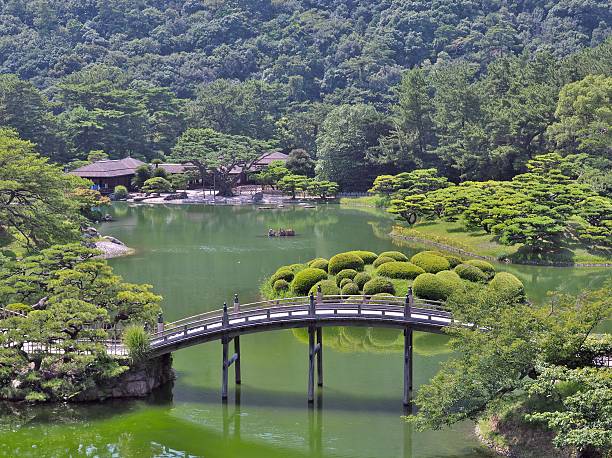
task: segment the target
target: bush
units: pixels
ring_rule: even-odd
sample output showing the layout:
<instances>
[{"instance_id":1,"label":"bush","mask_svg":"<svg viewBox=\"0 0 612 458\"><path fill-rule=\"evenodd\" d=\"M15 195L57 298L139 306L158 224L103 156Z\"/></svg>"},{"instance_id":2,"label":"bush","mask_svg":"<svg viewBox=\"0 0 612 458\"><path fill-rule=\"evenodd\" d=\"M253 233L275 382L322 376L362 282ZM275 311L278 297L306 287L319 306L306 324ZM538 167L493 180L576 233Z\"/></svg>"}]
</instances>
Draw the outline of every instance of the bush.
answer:
<instances>
[{"instance_id":1,"label":"bush","mask_svg":"<svg viewBox=\"0 0 612 458\"><path fill-rule=\"evenodd\" d=\"M423 273L414 279L413 288L414 294L420 298L432 300L444 300L447 298L446 293L448 288L443 279L432 273Z\"/></svg>"},{"instance_id":2,"label":"bush","mask_svg":"<svg viewBox=\"0 0 612 458\"><path fill-rule=\"evenodd\" d=\"M30 305L23 303L11 303L6 306L5 309L10 311L15 312L26 315L31 311L32 311L32 307Z\"/></svg>"},{"instance_id":3,"label":"bush","mask_svg":"<svg viewBox=\"0 0 612 458\"><path fill-rule=\"evenodd\" d=\"M451 268L453 268L459 265L463 262L461 258L453 255L445 255L442 257L445 257L449 262Z\"/></svg>"},{"instance_id":4,"label":"bush","mask_svg":"<svg viewBox=\"0 0 612 458\"><path fill-rule=\"evenodd\" d=\"M473 282L487 282L488 276L484 272L477 267L467 264L460 264L453 269L460 277L466 280Z\"/></svg>"},{"instance_id":5,"label":"bush","mask_svg":"<svg viewBox=\"0 0 612 458\"><path fill-rule=\"evenodd\" d=\"M323 270L327 272L328 270L328 265L329 263L327 259L321 258L316 258L307 263L308 267L318 268Z\"/></svg>"},{"instance_id":6,"label":"bush","mask_svg":"<svg viewBox=\"0 0 612 458\"><path fill-rule=\"evenodd\" d=\"M115 200L122 200L127 198L128 196L128 191L126 187L122 185L117 185L119 186L115 186L113 194Z\"/></svg>"},{"instance_id":7,"label":"bush","mask_svg":"<svg viewBox=\"0 0 612 458\"><path fill-rule=\"evenodd\" d=\"M295 276L291 285L292 289L296 294L301 295L307 295L312 287L317 283L322 280L327 279L327 274L324 270L315 268L309 268L311 267L305 269L298 272Z\"/></svg>"},{"instance_id":8,"label":"bush","mask_svg":"<svg viewBox=\"0 0 612 458\"><path fill-rule=\"evenodd\" d=\"M285 267L289 268L288 269L295 273L297 273L307 268L308 267L306 264L296 263Z\"/></svg>"},{"instance_id":9,"label":"bush","mask_svg":"<svg viewBox=\"0 0 612 458\"><path fill-rule=\"evenodd\" d=\"M465 263L474 266L478 268L486 274L487 274L488 278L492 278L495 275L496 271L495 267L490 263L486 261L478 259L470 259L472 260L465 261Z\"/></svg>"},{"instance_id":10,"label":"bush","mask_svg":"<svg viewBox=\"0 0 612 458\"><path fill-rule=\"evenodd\" d=\"M383 298L394 297L394 295L389 293L378 293L371 296L372 299Z\"/></svg>"},{"instance_id":11,"label":"bush","mask_svg":"<svg viewBox=\"0 0 612 458\"><path fill-rule=\"evenodd\" d=\"M375 277L370 280L364 284L363 291L364 294L369 296L374 295L380 293L387 293L393 295L395 294L395 289L392 283L388 280L382 277Z\"/></svg>"},{"instance_id":12,"label":"bush","mask_svg":"<svg viewBox=\"0 0 612 458\"><path fill-rule=\"evenodd\" d=\"M378 256L376 253L369 251L358 250L354 250L349 252L358 256L363 260L365 264L371 264L376 260Z\"/></svg>"},{"instance_id":13,"label":"bush","mask_svg":"<svg viewBox=\"0 0 612 458\"><path fill-rule=\"evenodd\" d=\"M350 281L344 285L341 289L342 296L343 295L358 295L360 291L358 286L354 283L354 282Z\"/></svg>"},{"instance_id":14,"label":"bush","mask_svg":"<svg viewBox=\"0 0 612 458\"><path fill-rule=\"evenodd\" d=\"M349 252L337 254L330 259L329 262L328 270L330 274L334 275L345 269L353 269L357 271L363 271L364 267L364 262L362 258L352 253Z\"/></svg>"},{"instance_id":15,"label":"bush","mask_svg":"<svg viewBox=\"0 0 612 458\"><path fill-rule=\"evenodd\" d=\"M499 272L494 277L489 284L489 288L499 295L504 300L512 301L513 300L524 300L525 296L525 292L523 283L518 278L512 274L507 272Z\"/></svg>"},{"instance_id":16,"label":"bush","mask_svg":"<svg viewBox=\"0 0 612 458\"><path fill-rule=\"evenodd\" d=\"M364 288L365 283L372 279L371 275L365 272L359 272L353 279L353 280L356 284L360 290Z\"/></svg>"},{"instance_id":17,"label":"bush","mask_svg":"<svg viewBox=\"0 0 612 458\"><path fill-rule=\"evenodd\" d=\"M281 291L288 291L290 286L290 283L286 280L282 279L278 279L280 280L276 280L273 284L273 287L274 291L280 292Z\"/></svg>"},{"instance_id":18,"label":"bush","mask_svg":"<svg viewBox=\"0 0 612 458\"><path fill-rule=\"evenodd\" d=\"M346 284L353 283L355 282L350 278L344 278L340 281L339 286L341 288L343 288Z\"/></svg>"},{"instance_id":19,"label":"bush","mask_svg":"<svg viewBox=\"0 0 612 458\"><path fill-rule=\"evenodd\" d=\"M339 286L342 280L347 278L352 280L357 274L357 271L353 269L345 269L343 270L342 270L336 274L336 282Z\"/></svg>"},{"instance_id":20,"label":"bush","mask_svg":"<svg viewBox=\"0 0 612 458\"><path fill-rule=\"evenodd\" d=\"M408 261L409 259L406 255L398 251L385 251L387 252L380 253L379 257L389 257L397 261Z\"/></svg>"},{"instance_id":21,"label":"bush","mask_svg":"<svg viewBox=\"0 0 612 458\"><path fill-rule=\"evenodd\" d=\"M398 262L394 260L396 259L386 256L380 256L374 261L373 265L376 269L377 268L383 264L385 263L392 262Z\"/></svg>"},{"instance_id":22,"label":"bush","mask_svg":"<svg viewBox=\"0 0 612 458\"><path fill-rule=\"evenodd\" d=\"M155 177L149 179L145 181L141 189L144 193L155 193L153 192L166 193L174 191L170 182L164 178L160 177Z\"/></svg>"},{"instance_id":23,"label":"bush","mask_svg":"<svg viewBox=\"0 0 612 458\"><path fill-rule=\"evenodd\" d=\"M318 287L321 286L321 291L323 295L328 296L340 295L341 291L336 284L335 281L330 279L331 280L323 280L318 282L312 286L308 293L308 294L312 294L316 295L318 291Z\"/></svg>"},{"instance_id":24,"label":"bush","mask_svg":"<svg viewBox=\"0 0 612 458\"><path fill-rule=\"evenodd\" d=\"M423 269L409 262L393 261L382 264L377 270L377 274L381 276L397 279L413 279L425 272Z\"/></svg>"},{"instance_id":25,"label":"bush","mask_svg":"<svg viewBox=\"0 0 612 458\"><path fill-rule=\"evenodd\" d=\"M462 289L463 284L461 278L456 272L452 271L442 271L435 274L438 278L442 280L444 288L445 299L451 296L454 292Z\"/></svg>"},{"instance_id":26,"label":"bush","mask_svg":"<svg viewBox=\"0 0 612 458\"><path fill-rule=\"evenodd\" d=\"M287 267L283 267L270 277L270 283L273 284L277 281L280 280L284 280L288 282L291 282L294 278L295 274Z\"/></svg>"},{"instance_id":27,"label":"bush","mask_svg":"<svg viewBox=\"0 0 612 458\"><path fill-rule=\"evenodd\" d=\"M430 273L436 273L440 271L447 270L450 268L450 264L448 260L441 256L435 254L424 252L415 254L411 259L411 262L416 265L422 268L425 272Z\"/></svg>"},{"instance_id":28,"label":"bush","mask_svg":"<svg viewBox=\"0 0 612 458\"><path fill-rule=\"evenodd\" d=\"M147 333L141 325L130 325L124 329L122 340L128 351L129 356L134 363L138 363L146 360L150 349L150 341Z\"/></svg>"}]
</instances>

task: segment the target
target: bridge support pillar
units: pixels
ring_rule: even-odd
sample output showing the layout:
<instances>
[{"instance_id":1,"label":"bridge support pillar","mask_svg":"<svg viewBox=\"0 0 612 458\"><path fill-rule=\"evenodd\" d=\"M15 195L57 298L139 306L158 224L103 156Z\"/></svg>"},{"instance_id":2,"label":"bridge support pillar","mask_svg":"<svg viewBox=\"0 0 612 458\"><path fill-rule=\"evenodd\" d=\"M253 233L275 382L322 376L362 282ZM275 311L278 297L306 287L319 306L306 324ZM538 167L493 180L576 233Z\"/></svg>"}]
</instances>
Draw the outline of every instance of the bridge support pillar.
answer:
<instances>
[{"instance_id":1,"label":"bridge support pillar","mask_svg":"<svg viewBox=\"0 0 612 458\"><path fill-rule=\"evenodd\" d=\"M222 365L222 400L226 401L228 397L228 389L229 379L228 372L231 365L235 363L235 381L237 385L241 384L240 350L239 336L231 337L224 337L222 339L222 356L223 360ZM234 341L234 347L235 353L230 357L228 357L229 353L229 345L232 340Z\"/></svg>"},{"instance_id":2,"label":"bridge support pillar","mask_svg":"<svg viewBox=\"0 0 612 458\"><path fill-rule=\"evenodd\" d=\"M316 357L316 367L318 375L318 386L323 386L322 355L322 329L319 327L309 326L308 330L309 334L309 367L308 390L308 403L314 403L314 391L315 359ZM317 342L315 346L315 336Z\"/></svg>"},{"instance_id":3,"label":"bridge support pillar","mask_svg":"<svg viewBox=\"0 0 612 458\"><path fill-rule=\"evenodd\" d=\"M404 406L410 405L413 386L413 330L407 327L404 331L404 385L403 402Z\"/></svg>"}]
</instances>

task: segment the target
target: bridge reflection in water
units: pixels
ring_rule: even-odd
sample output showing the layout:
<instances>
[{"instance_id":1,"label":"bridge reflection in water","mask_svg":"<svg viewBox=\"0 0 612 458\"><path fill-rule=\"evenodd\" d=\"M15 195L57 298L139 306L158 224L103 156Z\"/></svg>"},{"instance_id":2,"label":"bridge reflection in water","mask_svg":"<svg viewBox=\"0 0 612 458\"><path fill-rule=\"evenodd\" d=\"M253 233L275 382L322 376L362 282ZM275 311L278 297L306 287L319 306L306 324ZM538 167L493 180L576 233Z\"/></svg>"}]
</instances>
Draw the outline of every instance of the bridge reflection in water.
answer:
<instances>
[{"instance_id":1,"label":"bridge reflection in water","mask_svg":"<svg viewBox=\"0 0 612 458\"><path fill-rule=\"evenodd\" d=\"M319 387L323 385L323 326L357 326L399 328L404 330L404 389L403 402L406 407L410 404L412 388L413 331L419 331L439 333L453 322L452 315L442 302L414 298L411 287L406 297L384 296L324 296L320 291L315 295L257 302L241 305L236 295L231 310L224 304L223 309L200 314L166 324L160 319L157 332L151 335L151 353L153 357L160 356L187 347L219 339L222 344L222 400L228 400L228 373L230 366L234 365L236 386L241 384L240 347L240 335L280 329L308 328L309 350L308 403L315 403L315 371ZM233 355L228 355L231 342L235 345Z\"/></svg>"}]
</instances>

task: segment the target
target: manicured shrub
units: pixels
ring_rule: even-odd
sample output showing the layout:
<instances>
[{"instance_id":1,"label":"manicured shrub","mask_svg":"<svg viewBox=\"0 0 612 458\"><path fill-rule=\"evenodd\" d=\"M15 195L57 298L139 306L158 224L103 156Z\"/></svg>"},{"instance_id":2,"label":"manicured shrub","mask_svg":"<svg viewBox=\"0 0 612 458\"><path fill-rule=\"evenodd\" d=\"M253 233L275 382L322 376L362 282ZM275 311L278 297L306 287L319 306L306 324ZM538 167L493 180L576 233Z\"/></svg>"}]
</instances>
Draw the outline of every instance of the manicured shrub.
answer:
<instances>
[{"instance_id":1,"label":"manicured shrub","mask_svg":"<svg viewBox=\"0 0 612 458\"><path fill-rule=\"evenodd\" d=\"M122 339L125 346L132 361L136 363L146 360L150 349L150 342L148 334L141 325L131 325L124 329Z\"/></svg>"},{"instance_id":2,"label":"manicured shrub","mask_svg":"<svg viewBox=\"0 0 612 458\"><path fill-rule=\"evenodd\" d=\"M389 257L397 261L408 261L409 259L406 255L398 251L387 251L382 253L381 254L380 252L379 257Z\"/></svg>"},{"instance_id":3,"label":"manicured shrub","mask_svg":"<svg viewBox=\"0 0 612 458\"><path fill-rule=\"evenodd\" d=\"M377 259L378 255L375 253L370 251L358 250L354 250L349 252L355 254L358 256L363 260L365 264L371 264Z\"/></svg>"},{"instance_id":4,"label":"manicured shrub","mask_svg":"<svg viewBox=\"0 0 612 458\"><path fill-rule=\"evenodd\" d=\"M413 291L415 295L423 299L438 300L445 300L447 296L446 295L447 288L443 279L432 273L424 273L415 278L413 285Z\"/></svg>"},{"instance_id":5,"label":"manicured shrub","mask_svg":"<svg viewBox=\"0 0 612 458\"><path fill-rule=\"evenodd\" d=\"M288 266L287 266L292 272L297 273L302 270L306 269L308 267L306 264L296 263Z\"/></svg>"},{"instance_id":6,"label":"manicured shrub","mask_svg":"<svg viewBox=\"0 0 612 458\"><path fill-rule=\"evenodd\" d=\"M292 271L287 267L283 267L270 277L270 283L273 284L277 281L282 279L288 282L291 282L294 278L295 275L293 271Z\"/></svg>"},{"instance_id":7,"label":"manicured shrub","mask_svg":"<svg viewBox=\"0 0 612 458\"><path fill-rule=\"evenodd\" d=\"M335 281L330 279L331 280L323 280L318 282L312 286L308 293L308 294L312 294L316 295L318 291L318 288L320 285L322 294L326 296L332 296L341 294L340 288L336 285Z\"/></svg>"},{"instance_id":8,"label":"manicured shrub","mask_svg":"<svg viewBox=\"0 0 612 458\"><path fill-rule=\"evenodd\" d=\"M488 276L484 272L477 267L467 264L460 264L453 269L461 278L474 282L487 282Z\"/></svg>"},{"instance_id":9,"label":"manicured shrub","mask_svg":"<svg viewBox=\"0 0 612 458\"><path fill-rule=\"evenodd\" d=\"M292 290L298 295L307 295L312 287L317 283L322 280L327 279L327 274L324 270L315 268L309 268L311 267L305 269L298 272L295 276L291 285Z\"/></svg>"},{"instance_id":10,"label":"manicured shrub","mask_svg":"<svg viewBox=\"0 0 612 458\"><path fill-rule=\"evenodd\" d=\"M363 291L364 294L369 296L374 295L380 293L388 293L394 296L395 292L395 289L392 283L388 280L382 277L375 277L370 280L364 284Z\"/></svg>"},{"instance_id":11,"label":"manicured shrub","mask_svg":"<svg viewBox=\"0 0 612 458\"><path fill-rule=\"evenodd\" d=\"M329 263L327 259L321 258L317 258L312 260L307 264L309 267L318 268L327 271L328 269L328 265Z\"/></svg>"},{"instance_id":12,"label":"manicured shrub","mask_svg":"<svg viewBox=\"0 0 612 458\"><path fill-rule=\"evenodd\" d=\"M486 274L487 274L488 278L492 278L495 275L496 271L495 267L490 263L486 261L478 259L470 259L472 260L465 261L465 263L474 266L478 268Z\"/></svg>"},{"instance_id":13,"label":"manicured shrub","mask_svg":"<svg viewBox=\"0 0 612 458\"><path fill-rule=\"evenodd\" d=\"M423 269L409 262L392 261L381 265L377 270L378 275L396 279L413 279L425 272Z\"/></svg>"},{"instance_id":14,"label":"manicured shrub","mask_svg":"<svg viewBox=\"0 0 612 458\"><path fill-rule=\"evenodd\" d=\"M347 252L348 253L341 253L337 254L330 259L329 262L328 270L330 274L334 275L345 269L353 269L357 271L362 271L364 268L364 262L361 257L355 254Z\"/></svg>"},{"instance_id":15,"label":"manicured shrub","mask_svg":"<svg viewBox=\"0 0 612 458\"><path fill-rule=\"evenodd\" d=\"M462 263L463 262L461 258L457 256L451 255L446 255L442 256L445 257L449 262L451 268L453 268Z\"/></svg>"},{"instance_id":16,"label":"manicured shrub","mask_svg":"<svg viewBox=\"0 0 612 458\"><path fill-rule=\"evenodd\" d=\"M394 295L389 293L384 293L378 293L371 296L371 299L382 299L390 297L394 297Z\"/></svg>"},{"instance_id":17,"label":"manicured shrub","mask_svg":"<svg viewBox=\"0 0 612 458\"><path fill-rule=\"evenodd\" d=\"M424 253L439 256L445 257L445 254L440 251L434 250L425 250L418 253Z\"/></svg>"},{"instance_id":18,"label":"manicured shrub","mask_svg":"<svg viewBox=\"0 0 612 458\"><path fill-rule=\"evenodd\" d=\"M387 256L380 256L374 261L373 265L376 269L377 268L383 264L385 263L392 262L396 262L395 259Z\"/></svg>"},{"instance_id":19,"label":"manicured shrub","mask_svg":"<svg viewBox=\"0 0 612 458\"><path fill-rule=\"evenodd\" d=\"M273 283L273 287L274 291L280 292L281 291L285 291L289 290L290 284L289 282L283 279L278 279L280 280L277 280Z\"/></svg>"},{"instance_id":20,"label":"manicured shrub","mask_svg":"<svg viewBox=\"0 0 612 458\"><path fill-rule=\"evenodd\" d=\"M163 193L168 193L173 191L172 185L169 181L164 178L160 177L154 177L145 181L141 189L144 193L152 193L156 192Z\"/></svg>"},{"instance_id":21,"label":"manicured shrub","mask_svg":"<svg viewBox=\"0 0 612 458\"><path fill-rule=\"evenodd\" d=\"M342 280L347 278L352 280L357 274L357 271L353 269L344 269L336 274L336 282L339 286Z\"/></svg>"},{"instance_id":22,"label":"manicured shrub","mask_svg":"<svg viewBox=\"0 0 612 458\"><path fill-rule=\"evenodd\" d=\"M350 278L344 278L340 281L339 286L341 288L343 288L346 284L350 283L354 283L354 281Z\"/></svg>"},{"instance_id":23,"label":"manicured shrub","mask_svg":"<svg viewBox=\"0 0 612 458\"><path fill-rule=\"evenodd\" d=\"M525 297L525 292L523 283L518 278L512 274L507 272L499 272L494 277L489 284L489 288L499 295L503 300L523 300Z\"/></svg>"},{"instance_id":24,"label":"manicured shrub","mask_svg":"<svg viewBox=\"0 0 612 458\"><path fill-rule=\"evenodd\" d=\"M424 252L415 254L411 259L411 262L416 265L422 268L425 272L430 273L436 273L440 271L447 270L450 268L450 264L448 260L441 256L435 254Z\"/></svg>"},{"instance_id":25,"label":"manicured shrub","mask_svg":"<svg viewBox=\"0 0 612 458\"><path fill-rule=\"evenodd\" d=\"M348 281L350 282L344 285L343 284L341 291L342 295L358 295L359 293L359 288L354 282L350 281Z\"/></svg>"},{"instance_id":26,"label":"manicured shrub","mask_svg":"<svg viewBox=\"0 0 612 458\"><path fill-rule=\"evenodd\" d=\"M119 186L115 186L113 194L114 199L118 200L122 200L127 198L128 196L128 191L126 187L122 185L117 185Z\"/></svg>"},{"instance_id":27,"label":"manicured shrub","mask_svg":"<svg viewBox=\"0 0 612 458\"><path fill-rule=\"evenodd\" d=\"M458 274L453 271L441 271L435 274L438 278L442 280L444 287L444 291L445 299L449 297L456 291L462 290L463 284L461 278Z\"/></svg>"},{"instance_id":28,"label":"manicured shrub","mask_svg":"<svg viewBox=\"0 0 612 458\"><path fill-rule=\"evenodd\" d=\"M353 280L356 284L360 290L363 289L364 286L367 281L371 280L371 275L365 272L359 272L353 279Z\"/></svg>"}]
</instances>

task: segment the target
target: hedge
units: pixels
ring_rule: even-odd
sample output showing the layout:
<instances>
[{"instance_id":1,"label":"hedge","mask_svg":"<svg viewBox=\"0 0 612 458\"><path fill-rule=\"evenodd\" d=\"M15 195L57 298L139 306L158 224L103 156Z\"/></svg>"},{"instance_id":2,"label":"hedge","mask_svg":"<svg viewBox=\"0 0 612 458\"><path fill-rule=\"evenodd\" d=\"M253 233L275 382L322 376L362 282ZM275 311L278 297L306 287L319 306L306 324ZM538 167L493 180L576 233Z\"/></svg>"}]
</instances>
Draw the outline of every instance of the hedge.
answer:
<instances>
[{"instance_id":1,"label":"hedge","mask_svg":"<svg viewBox=\"0 0 612 458\"><path fill-rule=\"evenodd\" d=\"M309 267L297 273L291 285L292 289L296 294L301 295L307 295L314 284L315 285L319 281L327 279L327 274L324 270L320 269L314 268Z\"/></svg>"},{"instance_id":2,"label":"hedge","mask_svg":"<svg viewBox=\"0 0 612 458\"><path fill-rule=\"evenodd\" d=\"M335 278L338 285L340 285L340 283L343 279L347 279L347 278L352 280L357 274L358 273L356 270L352 269L344 269L337 273Z\"/></svg>"},{"instance_id":3,"label":"hedge","mask_svg":"<svg viewBox=\"0 0 612 458\"><path fill-rule=\"evenodd\" d=\"M409 262L393 261L382 264L377 270L377 274L381 276L397 279L413 279L425 272L423 269Z\"/></svg>"},{"instance_id":4,"label":"hedge","mask_svg":"<svg viewBox=\"0 0 612 458\"><path fill-rule=\"evenodd\" d=\"M395 262L395 259L387 256L380 256L374 261L373 266L376 268L385 263L391 262Z\"/></svg>"},{"instance_id":5,"label":"hedge","mask_svg":"<svg viewBox=\"0 0 612 458\"><path fill-rule=\"evenodd\" d=\"M445 299L451 296L452 293L461 289L463 284L460 276L456 272L452 271L442 271L435 274L437 278L441 279L444 285L444 289Z\"/></svg>"},{"instance_id":6,"label":"hedge","mask_svg":"<svg viewBox=\"0 0 612 458\"><path fill-rule=\"evenodd\" d=\"M328 265L329 263L327 259L321 258L317 258L310 261L306 264L310 267L317 268L327 271L328 269Z\"/></svg>"},{"instance_id":7,"label":"hedge","mask_svg":"<svg viewBox=\"0 0 612 458\"><path fill-rule=\"evenodd\" d=\"M462 279L468 280L472 282L485 282L488 280L488 276L481 270L477 267L467 264L460 264L453 269Z\"/></svg>"},{"instance_id":8,"label":"hedge","mask_svg":"<svg viewBox=\"0 0 612 458\"><path fill-rule=\"evenodd\" d=\"M389 293L384 293L378 293L371 296L371 298L375 299L377 298L394 297L394 295Z\"/></svg>"},{"instance_id":9,"label":"hedge","mask_svg":"<svg viewBox=\"0 0 612 458\"><path fill-rule=\"evenodd\" d=\"M343 288L346 284L353 283L354 283L353 279L349 278L344 278L340 281L339 285L337 281L336 282L340 288Z\"/></svg>"},{"instance_id":10,"label":"hedge","mask_svg":"<svg viewBox=\"0 0 612 458\"><path fill-rule=\"evenodd\" d=\"M358 256L363 260L365 264L371 264L377 259L378 255L375 253L370 251L358 250L354 250L349 252Z\"/></svg>"},{"instance_id":11,"label":"hedge","mask_svg":"<svg viewBox=\"0 0 612 458\"><path fill-rule=\"evenodd\" d=\"M415 254L410 261L414 264L422 268L425 272L430 273L436 273L440 271L447 270L450 268L450 264L448 260L443 257L438 255L425 252Z\"/></svg>"},{"instance_id":12,"label":"hedge","mask_svg":"<svg viewBox=\"0 0 612 458\"><path fill-rule=\"evenodd\" d=\"M308 294L312 294L316 295L318 291L318 287L321 286L321 291L323 295L340 295L341 291L336 284L335 281L330 279L331 280L323 280L318 282L310 288Z\"/></svg>"},{"instance_id":13,"label":"hedge","mask_svg":"<svg viewBox=\"0 0 612 458\"><path fill-rule=\"evenodd\" d=\"M294 279L295 275L293 271L292 271L287 267L283 267L276 271L276 273L271 276L270 279L270 283L273 284L278 280L284 280L288 282L290 282Z\"/></svg>"},{"instance_id":14,"label":"hedge","mask_svg":"<svg viewBox=\"0 0 612 458\"><path fill-rule=\"evenodd\" d=\"M445 300L447 296L446 295L448 288L443 279L432 273L423 273L414 279L413 288L414 294L420 298L432 300Z\"/></svg>"},{"instance_id":15,"label":"hedge","mask_svg":"<svg viewBox=\"0 0 612 458\"><path fill-rule=\"evenodd\" d=\"M363 291L364 294L369 296L380 293L388 293L394 296L395 292L395 289L392 283L388 280L382 277L375 277L370 280L364 284Z\"/></svg>"},{"instance_id":16,"label":"hedge","mask_svg":"<svg viewBox=\"0 0 612 458\"><path fill-rule=\"evenodd\" d=\"M488 277L491 278L495 275L496 271L495 267L490 263L486 261L478 259L470 259L472 260L465 261L465 263L476 267L487 274Z\"/></svg>"},{"instance_id":17,"label":"hedge","mask_svg":"<svg viewBox=\"0 0 612 458\"><path fill-rule=\"evenodd\" d=\"M289 290L290 284L289 282L283 279L278 279L280 280L276 280L273 284L273 289L278 292L281 291L285 291Z\"/></svg>"},{"instance_id":18,"label":"hedge","mask_svg":"<svg viewBox=\"0 0 612 458\"><path fill-rule=\"evenodd\" d=\"M357 271L363 271L364 267L364 263L363 259L355 254L347 252L348 253L339 253L332 257L329 261L328 272L333 275L334 275L345 269L353 269Z\"/></svg>"},{"instance_id":19,"label":"hedge","mask_svg":"<svg viewBox=\"0 0 612 458\"><path fill-rule=\"evenodd\" d=\"M371 275L365 272L359 272L353 279L353 280L356 284L360 290L364 288L365 283L372 279Z\"/></svg>"},{"instance_id":20,"label":"hedge","mask_svg":"<svg viewBox=\"0 0 612 458\"><path fill-rule=\"evenodd\" d=\"M387 251L382 253L381 254L380 252L379 257L389 257L397 261L408 261L409 259L406 255L398 251Z\"/></svg>"},{"instance_id":21,"label":"hedge","mask_svg":"<svg viewBox=\"0 0 612 458\"><path fill-rule=\"evenodd\" d=\"M342 295L358 295L359 293L359 288L354 282L350 281L342 287L341 291Z\"/></svg>"},{"instance_id":22,"label":"hedge","mask_svg":"<svg viewBox=\"0 0 612 458\"><path fill-rule=\"evenodd\" d=\"M489 288L499 295L505 300L523 300L525 297L525 291L523 283L518 278L512 274L507 272L499 272L494 277L489 284Z\"/></svg>"}]
</instances>

